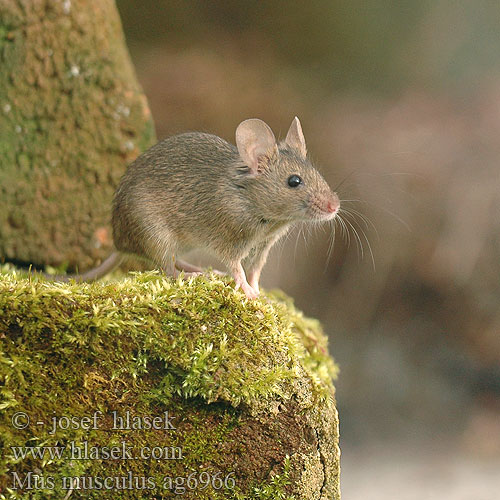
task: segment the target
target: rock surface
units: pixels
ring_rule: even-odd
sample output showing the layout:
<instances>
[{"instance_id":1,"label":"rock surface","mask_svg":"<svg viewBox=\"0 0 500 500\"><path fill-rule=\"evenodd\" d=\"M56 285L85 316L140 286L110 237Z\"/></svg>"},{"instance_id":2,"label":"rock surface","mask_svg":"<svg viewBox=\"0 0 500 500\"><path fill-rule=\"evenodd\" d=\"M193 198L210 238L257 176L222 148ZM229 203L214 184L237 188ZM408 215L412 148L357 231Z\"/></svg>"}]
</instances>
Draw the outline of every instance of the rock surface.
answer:
<instances>
[{"instance_id":1,"label":"rock surface","mask_svg":"<svg viewBox=\"0 0 500 500\"><path fill-rule=\"evenodd\" d=\"M276 293L251 302L233 288L234 283L212 276L177 282L151 272L92 284L57 284L7 273L0 275L0 379L3 385L0 400L0 434L4 450L0 455L0 488L12 498L27 498L27 486L31 480L30 498L65 498L74 480L71 498L133 499L170 498L176 492L188 499L278 499L323 500L340 499L339 478L338 416L335 407L333 380L338 370L328 354L326 340L317 321L304 317L287 298ZM50 459L35 458L40 448L16 460L11 446L17 446L17 453L29 446L63 449L62 456ZM104 455L117 446L115 460ZM153 417L159 418L157 427L150 428Z\"/></svg>"}]
</instances>

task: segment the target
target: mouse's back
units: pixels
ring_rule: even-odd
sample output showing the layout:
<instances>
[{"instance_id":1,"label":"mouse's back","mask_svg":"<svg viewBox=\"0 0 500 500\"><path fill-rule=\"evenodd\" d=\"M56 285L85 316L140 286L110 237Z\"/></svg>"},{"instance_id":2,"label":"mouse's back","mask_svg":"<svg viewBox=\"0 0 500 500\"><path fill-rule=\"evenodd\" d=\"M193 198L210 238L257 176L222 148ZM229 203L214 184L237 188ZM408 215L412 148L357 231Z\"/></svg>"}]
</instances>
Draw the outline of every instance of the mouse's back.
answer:
<instances>
[{"instance_id":1,"label":"mouse's back","mask_svg":"<svg viewBox=\"0 0 500 500\"><path fill-rule=\"evenodd\" d=\"M197 230L202 231L213 221L213 213L218 211L222 202L221 193L225 191L229 173L241 161L236 147L221 138L214 135L198 132L191 132L170 137L161 141L141 155L129 166L119 185L114 198L112 219L114 241L118 249L127 252L138 253L138 246L151 226L169 227L182 241L182 235Z\"/></svg>"},{"instance_id":2,"label":"mouse's back","mask_svg":"<svg viewBox=\"0 0 500 500\"><path fill-rule=\"evenodd\" d=\"M239 157L236 147L219 137L212 134L197 132L189 132L167 138L159 142L137 158L128 168L126 173L122 180L122 184L128 185L131 180L134 185L151 182L153 184L158 180L167 180L173 176L182 175L185 180L187 175L197 179L209 174L214 175L222 175L228 168L230 164L236 162Z\"/></svg>"}]
</instances>

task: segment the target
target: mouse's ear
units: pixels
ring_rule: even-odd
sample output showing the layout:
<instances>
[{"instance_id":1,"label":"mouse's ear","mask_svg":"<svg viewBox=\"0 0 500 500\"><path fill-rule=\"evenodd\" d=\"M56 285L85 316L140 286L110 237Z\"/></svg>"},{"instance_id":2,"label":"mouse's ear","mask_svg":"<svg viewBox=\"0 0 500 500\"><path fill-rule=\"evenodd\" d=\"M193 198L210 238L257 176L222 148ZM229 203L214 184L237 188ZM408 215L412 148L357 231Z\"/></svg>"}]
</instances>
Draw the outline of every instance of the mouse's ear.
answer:
<instances>
[{"instance_id":1,"label":"mouse's ear","mask_svg":"<svg viewBox=\"0 0 500 500\"><path fill-rule=\"evenodd\" d=\"M247 119L239 124L236 130L236 144L240 155L242 159L249 168L253 175L260 174L259 161L262 157L277 153L277 146L275 137L271 129L266 123L259 119Z\"/></svg>"},{"instance_id":2,"label":"mouse's ear","mask_svg":"<svg viewBox=\"0 0 500 500\"><path fill-rule=\"evenodd\" d=\"M285 143L292 148L299 152L300 155L305 158L307 154L307 152L304 135L303 134L301 125L298 117L295 117L286 136Z\"/></svg>"}]
</instances>

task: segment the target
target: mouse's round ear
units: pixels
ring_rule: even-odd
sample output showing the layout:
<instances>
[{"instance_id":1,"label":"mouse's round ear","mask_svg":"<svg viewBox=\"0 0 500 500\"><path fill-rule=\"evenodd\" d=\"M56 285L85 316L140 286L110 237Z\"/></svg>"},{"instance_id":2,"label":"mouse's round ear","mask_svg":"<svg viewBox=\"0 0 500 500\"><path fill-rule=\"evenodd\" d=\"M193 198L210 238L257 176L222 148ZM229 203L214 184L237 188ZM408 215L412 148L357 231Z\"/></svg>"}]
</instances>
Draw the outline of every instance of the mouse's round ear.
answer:
<instances>
[{"instance_id":1,"label":"mouse's round ear","mask_svg":"<svg viewBox=\"0 0 500 500\"><path fill-rule=\"evenodd\" d=\"M299 153L305 159L307 152L304 135L303 134L301 125L298 117L295 117L286 136L285 143L292 148L299 152Z\"/></svg>"},{"instance_id":2,"label":"mouse's round ear","mask_svg":"<svg viewBox=\"0 0 500 500\"><path fill-rule=\"evenodd\" d=\"M266 123L259 119L247 119L239 124L236 130L236 143L238 151L242 159L249 168L253 175L258 175L261 171L261 165L258 164L262 157L271 155L277 153L277 146L275 137L271 129Z\"/></svg>"}]
</instances>

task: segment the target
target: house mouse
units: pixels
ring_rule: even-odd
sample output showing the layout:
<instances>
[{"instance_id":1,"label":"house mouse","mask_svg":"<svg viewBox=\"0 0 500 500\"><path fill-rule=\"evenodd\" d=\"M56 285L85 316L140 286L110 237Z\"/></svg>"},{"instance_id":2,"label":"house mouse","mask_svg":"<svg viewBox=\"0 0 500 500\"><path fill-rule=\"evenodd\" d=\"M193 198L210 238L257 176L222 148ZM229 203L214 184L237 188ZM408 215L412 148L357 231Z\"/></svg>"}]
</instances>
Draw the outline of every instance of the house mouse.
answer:
<instances>
[{"instance_id":1,"label":"house mouse","mask_svg":"<svg viewBox=\"0 0 500 500\"><path fill-rule=\"evenodd\" d=\"M270 127L260 119L248 119L239 124L236 130L236 147L217 136L198 132L185 133L168 138L157 143L131 163L121 180L114 197L112 213L113 238L116 249L101 265L81 275L65 276L48 276L52 279L86 281L98 279L120 264L126 254L132 254L149 260L166 272L175 276L177 270L185 271L187 275L201 273L201 269L175 257L193 248L204 248L216 255L228 268L238 287L251 299L259 295L259 278L271 247L297 222L309 221L315 223L332 220L340 209L340 201L307 157L305 141L299 119L295 117L284 140L278 144Z\"/></svg>"}]
</instances>

